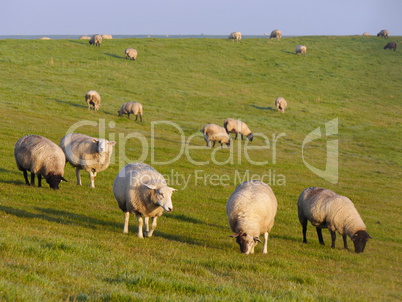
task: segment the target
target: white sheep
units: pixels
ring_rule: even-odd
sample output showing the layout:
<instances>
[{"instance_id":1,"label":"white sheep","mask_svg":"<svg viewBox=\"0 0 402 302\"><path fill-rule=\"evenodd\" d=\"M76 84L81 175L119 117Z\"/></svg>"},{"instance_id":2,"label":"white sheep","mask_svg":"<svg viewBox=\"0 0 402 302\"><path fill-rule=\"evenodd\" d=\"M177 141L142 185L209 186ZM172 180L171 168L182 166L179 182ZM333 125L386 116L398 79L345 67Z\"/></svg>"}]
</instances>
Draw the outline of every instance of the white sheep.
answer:
<instances>
[{"instance_id":1,"label":"white sheep","mask_svg":"<svg viewBox=\"0 0 402 302\"><path fill-rule=\"evenodd\" d=\"M123 114L127 114L129 119L130 114L134 114L136 116L135 120L136 122L139 115L141 123L144 120L142 119L143 109L142 104L137 102L125 102L118 111L118 116L122 116Z\"/></svg>"},{"instance_id":2,"label":"white sheep","mask_svg":"<svg viewBox=\"0 0 402 302\"><path fill-rule=\"evenodd\" d=\"M280 40L282 36L282 32L278 29L276 29L272 31L270 35L270 39L277 38L279 40Z\"/></svg>"},{"instance_id":3,"label":"white sheep","mask_svg":"<svg viewBox=\"0 0 402 302\"><path fill-rule=\"evenodd\" d=\"M376 35L378 36L385 37L383 38L388 38L389 36L389 31L387 30L382 30Z\"/></svg>"},{"instance_id":4,"label":"white sheep","mask_svg":"<svg viewBox=\"0 0 402 302\"><path fill-rule=\"evenodd\" d=\"M113 39L112 35L108 34L104 34L100 37L102 37L102 39L108 39L106 40L110 39Z\"/></svg>"},{"instance_id":5,"label":"white sheep","mask_svg":"<svg viewBox=\"0 0 402 302\"><path fill-rule=\"evenodd\" d=\"M76 170L77 185L82 185L80 174L80 170L84 169L89 173L90 179L90 187L95 188L94 183L97 173L102 171L108 168L113 150L114 141L109 141L105 139L94 138L81 134L71 133L64 136L60 142L60 146L64 152L67 160Z\"/></svg>"},{"instance_id":6,"label":"white sheep","mask_svg":"<svg viewBox=\"0 0 402 302\"><path fill-rule=\"evenodd\" d=\"M330 190L318 187L311 187L304 190L300 195L298 199L298 214L299 220L302 225L303 237L303 242L307 243L306 234L308 220L312 225L316 227L318 237L320 244L324 245L324 241L322 235L322 228L328 228L331 234L332 243L331 247L335 249L336 230L343 236L344 248L347 249L347 240L346 236L350 237L354 244L356 253L363 252L367 241L371 238L367 231L364 223L351 200L345 196L339 195Z\"/></svg>"},{"instance_id":7,"label":"white sheep","mask_svg":"<svg viewBox=\"0 0 402 302\"><path fill-rule=\"evenodd\" d=\"M239 120L229 118L224 121L224 127L227 133L233 133L235 134L235 138L236 140L239 133L241 134L241 138L243 141L243 135L246 135L250 142L251 141L253 140L253 134L249 128L247 124Z\"/></svg>"},{"instance_id":8,"label":"white sheep","mask_svg":"<svg viewBox=\"0 0 402 302\"><path fill-rule=\"evenodd\" d=\"M305 55L307 51L307 50L306 46L302 45L297 45L295 49L296 54L300 54L304 56L305 56Z\"/></svg>"},{"instance_id":9,"label":"white sheep","mask_svg":"<svg viewBox=\"0 0 402 302\"><path fill-rule=\"evenodd\" d=\"M228 134L225 129L225 128L219 126L215 124L207 124L200 130L203 134L207 147L209 147L209 142L212 141L213 143L212 147L214 147L216 142L220 142L221 146L222 147L224 143L228 146L230 146L230 138Z\"/></svg>"},{"instance_id":10,"label":"white sheep","mask_svg":"<svg viewBox=\"0 0 402 302\"><path fill-rule=\"evenodd\" d=\"M82 40L89 40L92 38L88 36L80 36L79 39Z\"/></svg>"},{"instance_id":11,"label":"white sheep","mask_svg":"<svg viewBox=\"0 0 402 302\"><path fill-rule=\"evenodd\" d=\"M125 213L125 219L123 232L128 234L128 226L130 213L135 214L138 222L138 238L151 237L157 225L157 218L161 216L164 210L170 213L173 209L171 197L173 192L177 190L167 186L165 179L162 175L149 165L142 163L132 163L127 165L119 172L114 181L113 190L115 198L120 208ZM149 230L149 217L153 218L151 228ZM145 220L145 232L143 232L143 220Z\"/></svg>"},{"instance_id":12,"label":"white sheep","mask_svg":"<svg viewBox=\"0 0 402 302\"><path fill-rule=\"evenodd\" d=\"M85 100L87 104L88 108L88 110L90 110L92 109L96 111L99 110L101 99L100 95L97 91L93 90L89 90L85 95Z\"/></svg>"},{"instance_id":13,"label":"white sheep","mask_svg":"<svg viewBox=\"0 0 402 302\"><path fill-rule=\"evenodd\" d=\"M20 171L22 171L27 185L35 185L35 175L37 175L38 181L38 187L41 187L41 179L43 176L52 189L59 189L59 183L62 181L68 181L63 178L66 159L64 153L58 145L44 137L36 135L28 135L19 139L14 148L14 154L17 166ZM31 184L28 180L27 171L31 171Z\"/></svg>"},{"instance_id":14,"label":"white sheep","mask_svg":"<svg viewBox=\"0 0 402 302\"><path fill-rule=\"evenodd\" d=\"M236 40L237 44L242 38L242 36L241 32L233 32L229 35L228 39L231 40L231 39Z\"/></svg>"},{"instance_id":15,"label":"white sheep","mask_svg":"<svg viewBox=\"0 0 402 302\"><path fill-rule=\"evenodd\" d=\"M98 34L94 34L96 35L93 35L89 41L89 43L90 45L101 46L102 40L102 36Z\"/></svg>"},{"instance_id":16,"label":"white sheep","mask_svg":"<svg viewBox=\"0 0 402 302\"><path fill-rule=\"evenodd\" d=\"M285 113L284 112L287 107L287 101L282 97L278 97L275 101L275 106L279 112Z\"/></svg>"},{"instance_id":17,"label":"white sheep","mask_svg":"<svg viewBox=\"0 0 402 302\"><path fill-rule=\"evenodd\" d=\"M136 60L137 56L137 50L132 48L126 48L125 51L125 55L126 59Z\"/></svg>"},{"instance_id":18,"label":"white sheep","mask_svg":"<svg viewBox=\"0 0 402 302\"><path fill-rule=\"evenodd\" d=\"M264 234L264 241L263 254L267 253L267 247L268 235L273 226L277 210L277 200L271 188L263 182L254 180L244 182L237 187L228 200L226 206L226 210L230 227L235 234L230 236L235 238L240 247L240 251L245 254L254 253L254 248L260 240L259 235Z\"/></svg>"}]
</instances>

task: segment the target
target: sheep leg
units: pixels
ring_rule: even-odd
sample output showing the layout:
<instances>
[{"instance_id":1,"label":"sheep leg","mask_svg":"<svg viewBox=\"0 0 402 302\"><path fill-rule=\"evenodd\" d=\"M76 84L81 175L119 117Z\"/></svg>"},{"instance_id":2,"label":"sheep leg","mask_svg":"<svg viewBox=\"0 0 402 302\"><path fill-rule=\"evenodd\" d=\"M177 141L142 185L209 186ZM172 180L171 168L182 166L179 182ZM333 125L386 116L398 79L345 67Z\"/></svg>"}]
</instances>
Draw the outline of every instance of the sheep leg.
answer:
<instances>
[{"instance_id":1,"label":"sheep leg","mask_svg":"<svg viewBox=\"0 0 402 302\"><path fill-rule=\"evenodd\" d=\"M141 215L140 214L136 214L138 225L138 237L140 238L144 238L143 233L143 219Z\"/></svg>"},{"instance_id":2,"label":"sheep leg","mask_svg":"<svg viewBox=\"0 0 402 302\"><path fill-rule=\"evenodd\" d=\"M212 147L216 147L215 146L216 141L213 141L213 143Z\"/></svg>"},{"instance_id":3,"label":"sheep leg","mask_svg":"<svg viewBox=\"0 0 402 302\"><path fill-rule=\"evenodd\" d=\"M142 115L141 113L140 116L140 122L143 122Z\"/></svg>"},{"instance_id":4,"label":"sheep leg","mask_svg":"<svg viewBox=\"0 0 402 302\"><path fill-rule=\"evenodd\" d=\"M237 139L238 133L235 133L235 139Z\"/></svg>"},{"instance_id":5,"label":"sheep leg","mask_svg":"<svg viewBox=\"0 0 402 302\"><path fill-rule=\"evenodd\" d=\"M77 185L82 185L80 174L80 169L78 168L76 168L76 173Z\"/></svg>"},{"instance_id":6,"label":"sheep leg","mask_svg":"<svg viewBox=\"0 0 402 302\"><path fill-rule=\"evenodd\" d=\"M331 235L332 245L331 243L331 248L335 248L336 233L335 231L330 231Z\"/></svg>"},{"instance_id":7,"label":"sheep leg","mask_svg":"<svg viewBox=\"0 0 402 302\"><path fill-rule=\"evenodd\" d=\"M125 219L124 224L123 233L128 233L129 216L131 214L128 212L123 213L125 214Z\"/></svg>"},{"instance_id":8,"label":"sheep leg","mask_svg":"<svg viewBox=\"0 0 402 302\"><path fill-rule=\"evenodd\" d=\"M205 134L204 133L204 138L206 142L206 146L209 147L209 137Z\"/></svg>"},{"instance_id":9,"label":"sheep leg","mask_svg":"<svg viewBox=\"0 0 402 302\"><path fill-rule=\"evenodd\" d=\"M307 220L306 220L302 222L302 227L303 239L303 243L307 243L306 235L307 229Z\"/></svg>"},{"instance_id":10,"label":"sheep leg","mask_svg":"<svg viewBox=\"0 0 402 302\"><path fill-rule=\"evenodd\" d=\"M27 170L23 170L24 180L25 178L26 185L30 185L29 181L28 180Z\"/></svg>"},{"instance_id":11,"label":"sheep leg","mask_svg":"<svg viewBox=\"0 0 402 302\"><path fill-rule=\"evenodd\" d=\"M316 227L317 234L318 236L319 242L321 245L325 245L322 234L322 229L318 227Z\"/></svg>"},{"instance_id":12,"label":"sheep leg","mask_svg":"<svg viewBox=\"0 0 402 302\"><path fill-rule=\"evenodd\" d=\"M126 114L128 115L128 119L130 119L130 113Z\"/></svg>"},{"instance_id":13,"label":"sheep leg","mask_svg":"<svg viewBox=\"0 0 402 302\"><path fill-rule=\"evenodd\" d=\"M31 172L31 185L34 186L35 184L35 174Z\"/></svg>"},{"instance_id":14,"label":"sheep leg","mask_svg":"<svg viewBox=\"0 0 402 302\"><path fill-rule=\"evenodd\" d=\"M268 236L269 236L268 232L265 232L264 235L264 242L263 253L266 254L267 252L267 248Z\"/></svg>"},{"instance_id":15,"label":"sheep leg","mask_svg":"<svg viewBox=\"0 0 402 302\"><path fill-rule=\"evenodd\" d=\"M148 237L149 229L149 217L145 217L144 219L145 223L145 227L144 236L147 237Z\"/></svg>"},{"instance_id":16,"label":"sheep leg","mask_svg":"<svg viewBox=\"0 0 402 302\"><path fill-rule=\"evenodd\" d=\"M347 236L346 235L342 235L343 237L344 249L348 249L347 240Z\"/></svg>"},{"instance_id":17,"label":"sheep leg","mask_svg":"<svg viewBox=\"0 0 402 302\"><path fill-rule=\"evenodd\" d=\"M41 182L42 178L41 175L38 174L37 176L38 180L38 187L42 187Z\"/></svg>"},{"instance_id":18,"label":"sheep leg","mask_svg":"<svg viewBox=\"0 0 402 302\"><path fill-rule=\"evenodd\" d=\"M91 188L95 188L94 182L97 174L97 172L93 172L91 171L89 172L90 176L90 186Z\"/></svg>"},{"instance_id":19,"label":"sheep leg","mask_svg":"<svg viewBox=\"0 0 402 302\"><path fill-rule=\"evenodd\" d=\"M151 237L153 234L153 233L157 226L157 218L159 217L154 217L152 220L151 230L148 232L147 237Z\"/></svg>"}]
</instances>

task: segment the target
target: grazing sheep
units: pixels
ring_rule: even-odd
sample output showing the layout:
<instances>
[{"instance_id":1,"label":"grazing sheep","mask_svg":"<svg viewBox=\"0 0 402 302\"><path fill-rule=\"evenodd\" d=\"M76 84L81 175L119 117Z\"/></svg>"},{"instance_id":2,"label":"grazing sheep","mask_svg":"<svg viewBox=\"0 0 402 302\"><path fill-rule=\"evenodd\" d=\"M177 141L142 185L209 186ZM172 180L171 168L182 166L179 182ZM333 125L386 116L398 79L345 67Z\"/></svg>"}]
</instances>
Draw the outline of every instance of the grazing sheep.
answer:
<instances>
[{"instance_id":1,"label":"grazing sheep","mask_svg":"<svg viewBox=\"0 0 402 302\"><path fill-rule=\"evenodd\" d=\"M137 50L132 48L126 48L125 51L125 55L126 59L128 58L132 60L136 60L137 56Z\"/></svg>"},{"instance_id":2,"label":"grazing sheep","mask_svg":"<svg viewBox=\"0 0 402 302\"><path fill-rule=\"evenodd\" d=\"M104 34L100 37L102 37L102 39L113 39L112 35L108 34Z\"/></svg>"},{"instance_id":3,"label":"grazing sheep","mask_svg":"<svg viewBox=\"0 0 402 302\"><path fill-rule=\"evenodd\" d=\"M235 140L240 132L241 136L242 141L243 139L243 135L246 135L250 142L251 141L253 140L253 135L247 124L239 120L237 120L229 118L230 119L226 119L224 123L224 127L227 133L235 133Z\"/></svg>"},{"instance_id":4,"label":"grazing sheep","mask_svg":"<svg viewBox=\"0 0 402 302\"><path fill-rule=\"evenodd\" d=\"M384 46L384 50L387 49L394 49L392 50L396 51L397 45L398 44L394 42L390 42L388 43Z\"/></svg>"},{"instance_id":5,"label":"grazing sheep","mask_svg":"<svg viewBox=\"0 0 402 302\"><path fill-rule=\"evenodd\" d=\"M278 29L276 29L272 31L270 35L270 39L277 38L279 40L280 40L282 36L282 32Z\"/></svg>"},{"instance_id":6,"label":"grazing sheep","mask_svg":"<svg viewBox=\"0 0 402 302\"><path fill-rule=\"evenodd\" d=\"M38 187L41 187L41 178L43 176L52 189L59 189L59 183L62 181L68 181L63 178L65 162L66 162L65 156L60 147L48 139L44 137L36 135L28 135L19 139L14 148L14 155L18 169L23 172L26 184L30 185L35 185L35 175L37 175L38 181ZM28 181L27 171L31 171L31 184Z\"/></svg>"},{"instance_id":7,"label":"grazing sheep","mask_svg":"<svg viewBox=\"0 0 402 302\"><path fill-rule=\"evenodd\" d=\"M79 39L85 40L89 40L92 39L88 36L80 36Z\"/></svg>"},{"instance_id":8,"label":"grazing sheep","mask_svg":"<svg viewBox=\"0 0 402 302\"><path fill-rule=\"evenodd\" d=\"M87 92L85 96L85 100L87 104L88 108L88 110L90 110L92 109L96 111L99 110L100 104L101 102L101 98L98 92L94 90L91 90Z\"/></svg>"},{"instance_id":9,"label":"grazing sheep","mask_svg":"<svg viewBox=\"0 0 402 302\"><path fill-rule=\"evenodd\" d=\"M214 147L216 142L220 142L222 147L224 142L227 146L230 146L230 138L225 129L225 128L219 126L215 124L206 124L201 131L202 132L208 148L209 146L209 142L212 141L213 143L212 147Z\"/></svg>"},{"instance_id":10,"label":"grazing sheep","mask_svg":"<svg viewBox=\"0 0 402 302\"><path fill-rule=\"evenodd\" d=\"M42 37L38 39L42 40L51 40L51 38L47 37Z\"/></svg>"},{"instance_id":11,"label":"grazing sheep","mask_svg":"<svg viewBox=\"0 0 402 302\"><path fill-rule=\"evenodd\" d=\"M228 200L226 206L226 210L230 227L235 234L231 236L235 238L240 247L240 251L245 254L254 253L254 248L260 240L259 235L264 233L264 241L263 254L267 253L267 247L268 235L274 225L274 221L277 210L277 200L271 188L266 184L260 181L254 180L244 182L237 187Z\"/></svg>"},{"instance_id":12,"label":"grazing sheep","mask_svg":"<svg viewBox=\"0 0 402 302\"><path fill-rule=\"evenodd\" d=\"M376 35L378 36L385 37L383 38L388 38L389 36L389 31L387 30L382 30Z\"/></svg>"},{"instance_id":13,"label":"grazing sheep","mask_svg":"<svg viewBox=\"0 0 402 302\"><path fill-rule=\"evenodd\" d=\"M128 234L129 213L135 214L138 222L138 238L151 237L157 225L157 218L163 214L163 210L169 212L173 211L173 207L171 198L172 194L176 189L167 186L165 179L162 175L149 165L141 163L128 164L119 172L114 181L113 190L115 198L120 208L125 214L125 219L123 232ZM151 228L149 230L149 217L153 218ZM143 217L145 221L145 232L143 232Z\"/></svg>"},{"instance_id":14,"label":"grazing sheep","mask_svg":"<svg viewBox=\"0 0 402 302\"><path fill-rule=\"evenodd\" d=\"M371 36L368 32L364 32L363 35L364 36Z\"/></svg>"},{"instance_id":15,"label":"grazing sheep","mask_svg":"<svg viewBox=\"0 0 402 302\"><path fill-rule=\"evenodd\" d=\"M295 49L296 54L300 54L304 56L305 56L305 55L307 51L307 50L306 46L302 45L297 45Z\"/></svg>"},{"instance_id":16,"label":"grazing sheep","mask_svg":"<svg viewBox=\"0 0 402 302\"><path fill-rule=\"evenodd\" d=\"M279 112L285 113L284 112L287 107L287 101L282 97L278 97L275 101L275 106Z\"/></svg>"},{"instance_id":17,"label":"grazing sheep","mask_svg":"<svg viewBox=\"0 0 402 302\"><path fill-rule=\"evenodd\" d=\"M125 102L118 111L118 116L122 116L123 114L127 114L129 119L130 114L134 114L136 117L135 121L137 121L138 115L140 118L141 123L144 120L142 119L143 109L142 104L137 102Z\"/></svg>"},{"instance_id":18,"label":"grazing sheep","mask_svg":"<svg viewBox=\"0 0 402 302\"><path fill-rule=\"evenodd\" d=\"M90 174L90 187L95 188L94 182L97 173L102 171L108 168L113 150L114 141L109 141L105 139L94 138L82 134L72 133L64 136L60 142L60 146L64 152L67 160L76 170L77 185L82 185L80 174L80 170L84 169Z\"/></svg>"},{"instance_id":19,"label":"grazing sheep","mask_svg":"<svg viewBox=\"0 0 402 302\"><path fill-rule=\"evenodd\" d=\"M318 237L320 244L324 245L324 241L322 235L322 228L328 228L331 234L332 243L331 247L335 249L336 230L343 236L344 248L348 248L346 239L346 235L350 237L354 244L356 253L363 252L367 241L371 238L367 232L365 225L351 200L344 196L339 195L330 190L318 187L311 187L304 190L300 195L298 199L298 214L299 220L302 225L303 237L303 242L307 244L306 234L308 220L312 225L316 227Z\"/></svg>"},{"instance_id":20,"label":"grazing sheep","mask_svg":"<svg viewBox=\"0 0 402 302\"><path fill-rule=\"evenodd\" d=\"M89 41L89 43L90 45L101 46L102 41L102 37L98 34L94 34L96 35L93 35Z\"/></svg>"},{"instance_id":21,"label":"grazing sheep","mask_svg":"<svg viewBox=\"0 0 402 302\"><path fill-rule=\"evenodd\" d=\"M231 39L236 40L237 43L241 40L242 36L243 35L239 32L233 32L229 35L228 39L231 40Z\"/></svg>"}]
</instances>

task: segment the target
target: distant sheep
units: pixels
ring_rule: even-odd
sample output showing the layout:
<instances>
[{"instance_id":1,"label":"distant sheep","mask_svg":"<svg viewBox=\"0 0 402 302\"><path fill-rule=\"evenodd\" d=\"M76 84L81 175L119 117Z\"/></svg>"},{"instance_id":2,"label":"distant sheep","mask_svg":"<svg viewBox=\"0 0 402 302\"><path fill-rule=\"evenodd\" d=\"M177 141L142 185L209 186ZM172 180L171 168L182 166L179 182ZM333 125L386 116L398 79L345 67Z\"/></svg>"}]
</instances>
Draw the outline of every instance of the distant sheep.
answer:
<instances>
[{"instance_id":1,"label":"distant sheep","mask_svg":"<svg viewBox=\"0 0 402 302\"><path fill-rule=\"evenodd\" d=\"M42 40L51 40L51 38L47 37L42 37L38 39Z\"/></svg>"},{"instance_id":2,"label":"distant sheep","mask_svg":"<svg viewBox=\"0 0 402 302\"><path fill-rule=\"evenodd\" d=\"M397 45L398 44L394 42L390 42L388 43L384 46L384 50L387 49L394 49L392 50L396 51Z\"/></svg>"},{"instance_id":3,"label":"distant sheep","mask_svg":"<svg viewBox=\"0 0 402 302\"><path fill-rule=\"evenodd\" d=\"M242 34L239 32L233 32L229 35L228 39L231 40L231 39L236 40L237 44L242 38Z\"/></svg>"},{"instance_id":4,"label":"distant sheep","mask_svg":"<svg viewBox=\"0 0 402 302\"><path fill-rule=\"evenodd\" d=\"M94 138L82 134L72 133L64 136L60 142L60 146L64 152L67 160L76 170L77 185L82 185L80 174L80 170L86 170L90 176L90 187L95 188L94 183L97 173L102 171L108 168L113 150L114 141L109 141L105 139Z\"/></svg>"},{"instance_id":5,"label":"distant sheep","mask_svg":"<svg viewBox=\"0 0 402 302\"><path fill-rule=\"evenodd\" d=\"M215 124L206 124L201 131L202 132L208 148L209 146L209 142L212 141L213 143L212 147L214 147L216 142L220 142L222 148L223 144L225 144L230 147L230 138L226 131L226 129Z\"/></svg>"},{"instance_id":6,"label":"distant sheep","mask_svg":"<svg viewBox=\"0 0 402 302\"><path fill-rule=\"evenodd\" d=\"M88 36L80 36L79 39L84 40L89 40L92 38Z\"/></svg>"},{"instance_id":7,"label":"distant sheep","mask_svg":"<svg viewBox=\"0 0 402 302\"><path fill-rule=\"evenodd\" d=\"M242 141L243 139L243 135L246 135L250 142L251 141L253 140L253 134L249 128L246 123L242 122L242 121L229 118L230 119L226 119L224 123L224 127L227 133L234 133L235 135L235 140L240 132L241 136Z\"/></svg>"},{"instance_id":8,"label":"distant sheep","mask_svg":"<svg viewBox=\"0 0 402 302\"><path fill-rule=\"evenodd\" d=\"M381 37L388 38L389 36L389 31L387 30L382 30L376 35Z\"/></svg>"},{"instance_id":9,"label":"distant sheep","mask_svg":"<svg viewBox=\"0 0 402 302\"><path fill-rule=\"evenodd\" d=\"M270 35L270 39L276 38L276 39L280 40L282 36L282 32L278 29L276 29L272 31Z\"/></svg>"},{"instance_id":10,"label":"distant sheep","mask_svg":"<svg viewBox=\"0 0 402 302\"><path fill-rule=\"evenodd\" d=\"M89 43L90 45L101 46L102 41L102 37L98 34L94 34L96 35L93 35L89 41Z\"/></svg>"},{"instance_id":11,"label":"distant sheep","mask_svg":"<svg viewBox=\"0 0 402 302\"><path fill-rule=\"evenodd\" d=\"M259 235L264 234L264 241L263 254L267 253L267 248L268 236L273 226L277 210L277 200L271 188L266 184L260 181L248 181L244 182L237 187L228 200L226 206L226 210L230 227L235 234L231 236L235 238L240 247L240 251L245 254L254 253L254 249L258 242L260 242Z\"/></svg>"},{"instance_id":12,"label":"distant sheep","mask_svg":"<svg viewBox=\"0 0 402 302\"><path fill-rule=\"evenodd\" d=\"M92 109L96 111L99 110L100 104L101 102L101 98L98 92L94 90L91 90L87 92L85 96L85 100L87 104L88 108L88 110L90 110Z\"/></svg>"},{"instance_id":13,"label":"distant sheep","mask_svg":"<svg viewBox=\"0 0 402 302\"><path fill-rule=\"evenodd\" d=\"M132 48L126 48L125 51L125 55L126 59L136 60L137 56L137 50Z\"/></svg>"},{"instance_id":14,"label":"distant sheep","mask_svg":"<svg viewBox=\"0 0 402 302\"><path fill-rule=\"evenodd\" d=\"M284 112L287 107L287 101L282 97L278 97L275 101L275 106L279 112L285 113Z\"/></svg>"},{"instance_id":15,"label":"distant sheep","mask_svg":"<svg viewBox=\"0 0 402 302\"><path fill-rule=\"evenodd\" d=\"M364 32L363 35L364 36L371 36L368 32Z\"/></svg>"},{"instance_id":16,"label":"distant sheep","mask_svg":"<svg viewBox=\"0 0 402 302\"><path fill-rule=\"evenodd\" d=\"M62 180L67 181L63 178L66 159L64 154L60 147L48 139L44 137L36 135L28 135L19 139L14 148L14 155L18 169L23 172L24 178L27 185L35 185L35 175L37 175L38 181L38 187L41 187L41 180L43 176L52 189L59 189L59 184ZM28 180L27 171L31 171L31 184Z\"/></svg>"},{"instance_id":17,"label":"distant sheep","mask_svg":"<svg viewBox=\"0 0 402 302\"><path fill-rule=\"evenodd\" d=\"M114 181L113 190L115 198L120 208L125 213L125 219L123 232L128 234L128 226L130 213L135 214L138 222L138 238L151 237L157 225L157 218L163 214L163 211L171 212L173 208L171 197L175 189L168 187L163 176L149 165L142 163L133 163L127 165L119 172ZM153 218L151 229L149 229L149 217ZM145 221L145 232L143 232L143 218Z\"/></svg>"},{"instance_id":18,"label":"distant sheep","mask_svg":"<svg viewBox=\"0 0 402 302\"><path fill-rule=\"evenodd\" d=\"M318 187L311 187L304 190L300 195L298 199L298 214L299 220L302 225L303 235L303 242L307 244L306 234L308 220L312 225L316 227L318 237L320 244L324 245L324 241L322 235L322 228L328 228L331 234L332 243L331 247L335 249L336 230L343 236L344 248L348 249L346 236L350 237L354 244L356 253L363 252L367 241L371 238L367 232L366 227L364 223L351 200L345 196L339 195L330 190Z\"/></svg>"},{"instance_id":19,"label":"distant sheep","mask_svg":"<svg viewBox=\"0 0 402 302\"><path fill-rule=\"evenodd\" d=\"M123 114L127 114L129 119L130 114L134 114L136 116L135 120L136 122L139 115L141 123L144 120L142 119L143 109L142 104L137 102L125 102L118 111L118 116L122 116Z\"/></svg>"},{"instance_id":20,"label":"distant sheep","mask_svg":"<svg viewBox=\"0 0 402 302\"><path fill-rule=\"evenodd\" d=\"M296 54L300 54L304 56L306 54L307 50L306 46L302 45L297 45L295 49Z\"/></svg>"},{"instance_id":21,"label":"distant sheep","mask_svg":"<svg viewBox=\"0 0 402 302\"><path fill-rule=\"evenodd\" d=\"M112 35L108 34L104 34L100 37L102 37L102 39L113 39Z\"/></svg>"}]
</instances>

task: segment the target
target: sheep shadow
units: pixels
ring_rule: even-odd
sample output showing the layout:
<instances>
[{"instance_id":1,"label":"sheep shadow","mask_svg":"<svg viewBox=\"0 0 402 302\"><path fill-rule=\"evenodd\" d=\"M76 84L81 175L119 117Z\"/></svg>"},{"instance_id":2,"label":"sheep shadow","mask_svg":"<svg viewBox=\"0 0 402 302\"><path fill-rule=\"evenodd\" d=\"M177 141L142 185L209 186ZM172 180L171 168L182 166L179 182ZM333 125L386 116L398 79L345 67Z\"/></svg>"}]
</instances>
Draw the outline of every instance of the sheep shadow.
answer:
<instances>
[{"instance_id":1,"label":"sheep shadow","mask_svg":"<svg viewBox=\"0 0 402 302\"><path fill-rule=\"evenodd\" d=\"M79 41L75 40L69 40L69 42L80 44L85 45L90 43L88 41L90 40L77 40Z\"/></svg>"},{"instance_id":2,"label":"sheep shadow","mask_svg":"<svg viewBox=\"0 0 402 302\"><path fill-rule=\"evenodd\" d=\"M58 103L66 104L71 106L83 108L87 109L88 107L85 105L84 105L73 103L70 102L57 99L54 99L52 100Z\"/></svg>"},{"instance_id":3,"label":"sheep shadow","mask_svg":"<svg viewBox=\"0 0 402 302\"><path fill-rule=\"evenodd\" d=\"M115 54L109 53L104 53L105 55L120 59L124 59L125 57L124 56L120 56Z\"/></svg>"},{"instance_id":4,"label":"sheep shadow","mask_svg":"<svg viewBox=\"0 0 402 302\"><path fill-rule=\"evenodd\" d=\"M248 106L253 107L260 110L264 110L277 111L277 109L272 107L263 107L255 105L250 105Z\"/></svg>"},{"instance_id":5,"label":"sheep shadow","mask_svg":"<svg viewBox=\"0 0 402 302\"><path fill-rule=\"evenodd\" d=\"M282 52L294 55L296 55L296 53L294 52L289 51L285 50L281 50Z\"/></svg>"},{"instance_id":6,"label":"sheep shadow","mask_svg":"<svg viewBox=\"0 0 402 302\"><path fill-rule=\"evenodd\" d=\"M224 227L219 225L207 223L201 220L182 214L171 214L164 216L167 218L172 218L177 220L181 222L185 222L193 224L200 224L205 225L209 227L212 227L222 229L227 229Z\"/></svg>"}]
</instances>

